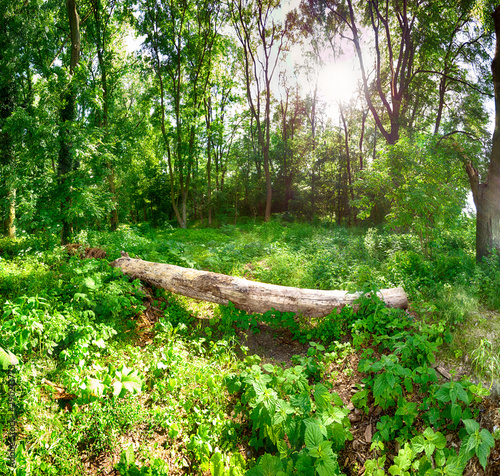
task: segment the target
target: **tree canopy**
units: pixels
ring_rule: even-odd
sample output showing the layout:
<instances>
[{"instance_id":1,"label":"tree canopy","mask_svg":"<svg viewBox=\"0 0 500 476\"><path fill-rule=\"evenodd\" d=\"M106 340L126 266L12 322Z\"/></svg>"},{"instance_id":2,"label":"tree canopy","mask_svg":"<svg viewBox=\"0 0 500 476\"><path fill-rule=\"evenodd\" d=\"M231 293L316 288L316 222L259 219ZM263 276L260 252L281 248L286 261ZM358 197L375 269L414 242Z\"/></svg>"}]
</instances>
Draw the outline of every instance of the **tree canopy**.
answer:
<instances>
[{"instance_id":1,"label":"tree canopy","mask_svg":"<svg viewBox=\"0 0 500 476\"><path fill-rule=\"evenodd\" d=\"M88 226L117 228L120 223L143 221L185 227L196 221L218 224L259 217L269 220L275 214L302 220L322 219L348 225L385 223L419 233L426 254L434 227L446 226L461 216L467 194L472 192L478 211L478 257L500 246L496 223L491 231L482 225L499 211L484 203L494 201L500 189L492 174L491 105L495 92L491 67L495 43L494 4L484 1L304 0L293 10L288 3L271 0L192 1L188 0L89 0L2 2L0 32L0 207L5 234L60 231L62 243L67 243L77 231ZM353 93L328 104L331 90L320 90L318 78L350 59L357 67L348 80L357 83ZM346 78L339 73L327 78L333 92Z\"/></svg>"}]
</instances>

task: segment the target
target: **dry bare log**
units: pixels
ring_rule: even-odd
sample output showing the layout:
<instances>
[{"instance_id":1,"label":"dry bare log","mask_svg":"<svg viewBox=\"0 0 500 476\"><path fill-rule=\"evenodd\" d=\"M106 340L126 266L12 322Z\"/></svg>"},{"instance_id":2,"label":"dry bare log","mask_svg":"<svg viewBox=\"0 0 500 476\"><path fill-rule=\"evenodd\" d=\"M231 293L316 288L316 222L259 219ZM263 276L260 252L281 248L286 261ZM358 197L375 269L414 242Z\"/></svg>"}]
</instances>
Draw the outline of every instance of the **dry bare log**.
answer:
<instances>
[{"instance_id":1,"label":"dry bare log","mask_svg":"<svg viewBox=\"0 0 500 476\"><path fill-rule=\"evenodd\" d=\"M345 291L335 290L328 291L311 289L305 289L262 283L216 273L130 258L126 253L122 252L122 257L112 262L111 266L117 267L130 277L167 290L174 293L197 299L227 305L230 301L237 308L250 313L263 313L272 309L284 312L300 313L305 316L312 317L322 317L330 313L335 309L351 304L358 298L358 294L350 294ZM389 307L406 309L408 304L407 296L403 288L382 289L379 296Z\"/></svg>"}]
</instances>

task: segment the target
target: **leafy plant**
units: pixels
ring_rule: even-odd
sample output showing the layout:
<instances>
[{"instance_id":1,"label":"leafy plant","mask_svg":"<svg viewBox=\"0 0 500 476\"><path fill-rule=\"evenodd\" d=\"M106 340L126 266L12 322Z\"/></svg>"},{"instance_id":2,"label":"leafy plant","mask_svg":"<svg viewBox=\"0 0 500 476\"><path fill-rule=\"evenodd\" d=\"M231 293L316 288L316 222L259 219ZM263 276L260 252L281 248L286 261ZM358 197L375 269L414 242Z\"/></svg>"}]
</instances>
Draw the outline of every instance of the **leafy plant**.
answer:
<instances>
[{"instance_id":1,"label":"leafy plant","mask_svg":"<svg viewBox=\"0 0 500 476\"><path fill-rule=\"evenodd\" d=\"M466 462L475 455L478 457L480 463L484 469L486 468L487 460L491 450L495 445L494 439L490 432L486 428L480 429L479 423L471 419L463 419L465 434L462 430L462 443L460 449L459 456L462 461Z\"/></svg>"},{"instance_id":2,"label":"leafy plant","mask_svg":"<svg viewBox=\"0 0 500 476\"><path fill-rule=\"evenodd\" d=\"M169 465L160 459L154 457L149 466L139 466L136 464L133 446L129 445L121 454L119 463L115 465L115 468L121 476L168 476L169 472Z\"/></svg>"},{"instance_id":3,"label":"leafy plant","mask_svg":"<svg viewBox=\"0 0 500 476\"><path fill-rule=\"evenodd\" d=\"M279 459L268 454L262 457L249 474L269 474L269 471L284 471L286 475L294 468L300 471L306 468L321 475L340 474L335 451L341 450L347 438L352 438L349 429L348 411L337 394L331 392L322 384L316 384L313 388L308 383L306 369L300 365L287 369L266 364L262 367L253 363L255 357L249 361L250 367L245 368L239 375L234 375L228 382L230 391L242 391L242 404L251 407L250 420L252 431L251 446L277 451L281 454ZM309 357L313 359L322 348L316 345Z\"/></svg>"},{"instance_id":4,"label":"leafy plant","mask_svg":"<svg viewBox=\"0 0 500 476\"><path fill-rule=\"evenodd\" d=\"M472 359L472 364L481 375L487 375L491 378L490 389L495 379L499 374L500 362L500 356L495 354L491 342L487 339L481 339L478 347L474 349L471 355Z\"/></svg>"},{"instance_id":5,"label":"leafy plant","mask_svg":"<svg viewBox=\"0 0 500 476\"><path fill-rule=\"evenodd\" d=\"M87 376L82 379L78 374L73 379L68 382L68 388L78 394L76 401L77 404L85 404L108 396L112 396L116 398L122 398L129 394L133 395L141 393L143 385L143 380L136 370L131 369L123 365L116 369L110 364L106 369L97 364L92 365L97 374L98 378Z\"/></svg>"},{"instance_id":6,"label":"leafy plant","mask_svg":"<svg viewBox=\"0 0 500 476\"><path fill-rule=\"evenodd\" d=\"M18 365L19 361L15 355L8 350L7 351L0 347L0 367L4 370L8 370L9 366L13 366Z\"/></svg>"}]
</instances>

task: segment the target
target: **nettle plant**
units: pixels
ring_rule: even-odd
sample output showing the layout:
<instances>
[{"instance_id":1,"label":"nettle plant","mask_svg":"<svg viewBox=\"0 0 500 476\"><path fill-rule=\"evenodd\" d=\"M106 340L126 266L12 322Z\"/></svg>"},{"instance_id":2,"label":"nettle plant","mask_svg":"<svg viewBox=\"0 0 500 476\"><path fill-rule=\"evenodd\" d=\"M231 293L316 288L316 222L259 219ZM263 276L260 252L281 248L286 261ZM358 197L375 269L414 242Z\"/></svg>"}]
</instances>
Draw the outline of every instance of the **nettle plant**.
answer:
<instances>
[{"instance_id":1,"label":"nettle plant","mask_svg":"<svg viewBox=\"0 0 500 476\"><path fill-rule=\"evenodd\" d=\"M491 448L495 445L493 437L485 428L481 430L478 423L473 419L463 420L464 426L462 443L458 456L455 450L447 447L446 435L427 427L422 434L414 437L403 446L394 458L394 462L389 468L389 474L394 475L409 476L415 474L429 476L462 476L463 472L468 461L476 455L485 470ZM365 476L385 476L386 455L384 454L376 459L365 461ZM380 441L372 444L371 450L384 450L384 445Z\"/></svg>"},{"instance_id":2,"label":"nettle plant","mask_svg":"<svg viewBox=\"0 0 500 476\"><path fill-rule=\"evenodd\" d=\"M247 330L251 330L254 334L260 332L259 326L259 322L264 323L273 329L279 330L286 329L292 334L293 339L297 340L302 343L306 343L312 340L321 340L325 345L333 341L337 341L346 334L347 324L351 319L354 312L351 307L346 306L339 312L336 310L326 316L315 319L316 325L312 328L308 318L291 312L282 312L272 309L262 314L249 314L244 311L235 308L231 302L226 306L220 306L220 322L221 330L228 332L234 327Z\"/></svg>"},{"instance_id":3,"label":"nettle plant","mask_svg":"<svg viewBox=\"0 0 500 476\"><path fill-rule=\"evenodd\" d=\"M352 398L353 405L368 413L370 405L379 406L383 413L376 426L377 430L373 437L375 447L382 451L385 442L397 440L402 447L389 468L390 475L461 475L468 461L476 455L484 469L495 440L487 429L482 429L474 419L478 416L477 404L489 393L487 389L467 381L450 381L439 385L436 372L430 365L435 362L435 352L448 336L442 324L427 325L415 323L408 319L395 323L392 318L392 310L383 310L374 303L364 302L361 307L365 314L360 314L352 327L360 338L357 344L375 343L381 353L379 359L371 359L376 352L371 348L365 349L359 363L359 371L366 374L359 391ZM385 476L386 455L366 462L366 475ZM457 431L462 441L458 455L453 448L446 448L446 437L439 431ZM368 338L366 331L373 332ZM425 429L421 435L422 425Z\"/></svg>"},{"instance_id":4,"label":"nettle plant","mask_svg":"<svg viewBox=\"0 0 500 476\"><path fill-rule=\"evenodd\" d=\"M244 417L248 418L252 433L249 444L257 450L262 449L267 452L258 461L257 465L246 474L250 475L273 474L279 475L298 474L318 474L322 476L342 474L337 461L337 452L343 448L346 441L352 438L348 416L349 411L336 393L331 391L323 384L310 385L307 376L307 370L300 365L287 369L269 364L260 365L260 359L257 355L246 358L246 368L238 375L234 375L228 379L228 388L231 393L242 392L241 401L238 410ZM277 452L279 456L272 454Z\"/></svg>"}]
</instances>

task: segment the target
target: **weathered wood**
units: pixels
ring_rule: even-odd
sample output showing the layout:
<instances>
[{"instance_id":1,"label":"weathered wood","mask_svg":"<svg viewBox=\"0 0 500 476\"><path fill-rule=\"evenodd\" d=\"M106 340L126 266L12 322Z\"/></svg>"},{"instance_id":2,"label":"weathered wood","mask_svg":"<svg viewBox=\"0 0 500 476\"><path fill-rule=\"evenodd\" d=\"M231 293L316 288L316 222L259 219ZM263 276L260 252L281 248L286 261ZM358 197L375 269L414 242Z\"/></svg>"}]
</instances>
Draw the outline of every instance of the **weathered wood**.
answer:
<instances>
[{"instance_id":1,"label":"weathered wood","mask_svg":"<svg viewBox=\"0 0 500 476\"><path fill-rule=\"evenodd\" d=\"M134 279L138 279L147 283L188 297L226 305L231 301L236 308L252 313L263 313L272 309L284 312L300 313L305 316L312 317L321 317L330 313L335 309L351 304L358 298L358 294L349 294L345 291L333 290L327 291L311 289L305 289L262 283L216 273L129 258L127 254L122 252L122 257L109 264L121 269L124 273ZM408 302L406 294L402 287L380 290L380 296L387 306L397 308L407 308Z\"/></svg>"}]
</instances>

